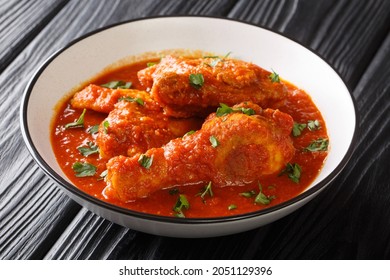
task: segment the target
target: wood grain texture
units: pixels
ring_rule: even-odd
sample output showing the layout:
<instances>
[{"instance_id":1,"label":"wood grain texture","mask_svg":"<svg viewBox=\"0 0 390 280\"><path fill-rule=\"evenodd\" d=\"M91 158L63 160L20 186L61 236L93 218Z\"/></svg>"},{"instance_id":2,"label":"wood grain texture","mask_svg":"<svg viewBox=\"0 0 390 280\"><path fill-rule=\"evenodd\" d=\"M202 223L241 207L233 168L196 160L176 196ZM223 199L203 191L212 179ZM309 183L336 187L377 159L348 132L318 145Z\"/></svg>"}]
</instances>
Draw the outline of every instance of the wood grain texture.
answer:
<instances>
[{"instance_id":1,"label":"wood grain texture","mask_svg":"<svg viewBox=\"0 0 390 280\"><path fill-rule=\"evenodd\" d=\"M26 46L36 35L55 15L66 3L68 1L60 0L38 1L30 1L26 0L16 1L1 0L0 3L0 55L0 74L7 66Z\"/></svg>"},{"instance_id":2,"label":"wood grain texture","mask_svg":"<svg viewBox=\"0 0 390 280\"><path fill-rule=\"evenodd\" d=\"M0 143L0 259L234 259L381 259L390 257L390 205L388 161L390 157L389 145L390 41L389 33L390 19L390 1L312 1L308 0L262 1L241 0L195 1L174 0L162 1L143 0L125 1L75 1L12 1L0 5L0 33L4 39L0 44L0 111L2 116L0 123ZM219 238L191 239L166 238L137 232L114 224L95 215L78 205L63 194L57 187L38 167L29 155L21 137L18 118L20 97L32 74L48 56L74 39L97 28L139 17L176 14L224 16L249 22L270 28L295 39L319 53L341 74L355 97L360 120L360 134L355 153L350 163L335 181L312 202L290 215L269 225L247 232ZM27 7L34 12L27 16L21 7ZM26 21L18 20L18 15L25 15ZM9 45L14 47L7 53Z\"/></svg>"}]
</instances>

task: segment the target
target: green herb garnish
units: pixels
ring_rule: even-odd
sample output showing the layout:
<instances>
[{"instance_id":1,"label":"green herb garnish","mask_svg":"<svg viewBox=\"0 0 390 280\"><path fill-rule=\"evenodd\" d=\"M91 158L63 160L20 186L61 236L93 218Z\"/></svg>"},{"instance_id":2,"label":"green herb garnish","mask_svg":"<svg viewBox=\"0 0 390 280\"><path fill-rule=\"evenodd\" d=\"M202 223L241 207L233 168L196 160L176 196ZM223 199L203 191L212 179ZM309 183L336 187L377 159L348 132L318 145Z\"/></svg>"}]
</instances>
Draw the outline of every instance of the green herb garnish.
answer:
<instances>
[{"instance_id":1,"label":"green herb garnish","mask_svg":"<svg viewBox=\"0 0 390 280\"><path fill-rule=\"evenodd\" d=\"M147 67L151 67L157 64L156 62L147 62Z\"/></svg>"},{"instance_id":2,"label":"green herb garnish","mask_svg":"<svg viewBox=\"0 0 390 280\"><path fill-rule=\"evenodd\" d=\"M87 129L87 133L91 134L92 135L98 133L99 127L98 123L97 125L92 126Z\"/></svg>"},{"instance_id":3,"label":"green herb garnish","mask_svg":"<svg viewBox=\"0 0 390 280\"><path fill-rule=\"evenodd\" d=\"M216 137L212 135L209 139L212 147L215 148L220 144Z\"/></svg>"},{"instance_id":4,"label":"green herb garnish","mask_svg":"<svg viewBox=\"0 0 390 280\"><path fill-rule=\"evenodd\" d=\"M231 204L228 206L228 210L232 210L237 209L237 206L235 204Z\"/></svg>"},{"instance_id":5,"label":"green herb garnish","mask_svg":"<svg viewBox=\"0 0 390 280\"><path fill-rule=\"evenodd\" d=\"M77 128L84 127L84 118L86 111L86 109L83 109L83 111L79 117L75 122L69 123L65 125L65 129L72 128Z\"/></svg>"},{"instance_id":6,"label":"green herb garnish","mask_svg":"<svg viewBox=\"0 0 390 280\"><path fill-rule=\"evenodd\" d=\"M194 130L190 130L192 131L189 131L185 134L182 136L185 137L193 134L197 131Z\"/></svg>"},{"instance_id":7,"label":"green herb garnish","mask_svg":"<svg viewBox=\"0 0 390 280\"><path fill-rule=\"evenodd\" d=\"M301 176L301 168L299 164L295 163L293 164L289 163L285 166L287 167L278 175L280 176L284 174L288 174L286 175L294 182L298 184Z\"/></svg>"},{"instance_id":8,"label":"green herb garnish","mask_svg":"<svg viewBox=\"0 0 390 280\"><path fill-rule=\"evenodd\" d=\"M110 82L103 84L100 86L112 89L119 89L117 88L124 89L128 89L132 86L132 82L116 81L110 81Z\"/></svg>"},{"instance_id":9,"label":"green herb garnish","mask_svg":"<svg viewBox=\"0 0 390 280\"><path fill-rule=\"evenodd\" d=\"M143 154L141 154L138 160L138 163L143 167L147 169L149 169L151 166L153 162L153 156L149 157L147 155Z\"/></svg>"},{"instance_id":10,"label":"green herb garnish","mask_svg":"<svg viewBox=\"0 0 390 280\"><path fill-rule=\"evenodd\" d=\"M212 190L212 182L210 181L206 186L202 188L202 190L195 196L200 196L202 199L204 203L205 201L204 197L207 195L208 195L213 198L214 194Z\"/></svg>"},{"instance_id":11,"label":"green herb garnish","mask_svg":"<svg viewBox=\"0 0 390 280\"><path fill-rule=\"evenodd\" d=\"M222 57L216 56L205 56L202 58L213 58L213 60L208 64L207 65L213 68L221 61L222 61L228 57L231 53L232 52L228 52L225 56L221 58Z\"/></svg>"},{"instance_id":12,"label":"green herb garnish","mask_svg":"<svg viewBox=\"0 0 390 280\"><path fill-rule=\"evenodd\" d=\"M85 162L86 163L79 162L77 162L72 165L72 169L74 170L76 178L77 177L83 177L94 176L96 172L97 168L93 165L89 163Z\"/></svg>"},{"instance_id":13,"label":"green herb garnish","mask_svg":"<svg viewBox=\"0 0 390 280\"><path fill-rule=\"evenodd\" d=\"M279 74L277 74L272 68L272 72L269 76L269 79L270 77L272 83L280 83L280 79Z\"/></svg>"},{"instance_id":14,"label":"green herb garnish","mask_svg":"<svg viewBox=\"0 0 390 280\"><path fill-rule=\"evenodd\" d=\"M99 149L97 145L92 142L88 142L87 145L88 146L82 146L77 148L82 155L84 156L88 156L92 154L99 153Z\"/></svg>"},{"instance_id":15,"label":"green herb garnish","mask_svg":"<svg viewBox=\"0 0 390 280\"><path fill-rule=\"evenodd\" d=\"M320 138L316 140L314 140L303 150L312 152L321 151L326 151L328 150L329 140L324 138Z\"/></svg>"},{"instance_id":16,"label":"green herb garnish","mask_svg":"<svg viewBox=\"0 0 390 280\"><path fill-rule=\"evenodd\" d=\"M266 196L262 191L262 187L260 183L258 183L259 188L259 192L256 197L255 199L255 203L258 204L268 205L275 197L276 196Z\"/></svg>"},{"instance_id":17,"label":"green herb garnish","mask_svg":"<svg viewBox=\"0 0 390 280\"><path fill-rule=\"evenodd\" d=\"M200 73L196 74L191 74L189 75L189 79L190 85L197 89L200 89L204 84L204 78L202 74Z\"/></svg>"},{"instance_id":18,"label":"green herb garnish","mask_svg":"<svg viewBox=\"0 0 390 280\"><path fill-rule=\"evenodd\" d=\"M239 195L244 197L248 198L252 197L256 195L256 192L253 190L250 191L239 193Z\"/></svg>"},{"instance_id":19,"label":"green herb garnish","mask_svg":"<svg viewBox=\"0 0 390 280\"><path fill-rule=\"evenodd\" d=\"M185 195L181 194L180 193L176 203L173 208L173 211L175 211L175 215L176 217L185 218L185 216L183 212L183 208L187 210L188 210L190 206L188 201Z\"/></svg>"},{"instance_id":20,"label":"green herb garnish","mask_svg":"<svg viewBox=\"0 0 390 280\"><path fill-rule=\"evenodd\" d=\"M130 97L126 96L128 97L121 97L117 100L120 101L124 101L137 103L142 106L144 106L144 102L143 99L139 98L134 98Z\"/></svg>"},{"instance_id":21,"label":"green herb garnish","mask_svg":"<svg viewBox=\"0 0 390 280\"><path fill-rule=\"evenodd\" d=\"M239 112L247 115L250 116L255 114L255 111L251 108L239 107L234 109L223 103L220 103L220 107L218 109L217 107L216 116L219 117L224 116L231 113Z\"/></svg>"},{"instance_id":22,"label":"green herb garnish","mask_svg":"<svg viewBox=\"0 0 390 280\"><path fill-rule=\"evenodd\" d=\"M300 123L294 122L292 132L293 136L296 137L300 136L302 132L306 127L307 125L304 123Z\"/></svg>"},{"instance_id":23,"label":"green herb garnish","mask_svg":"<svg viewBox=\"0 0 390 280\"><path fill-rule=\"evenodd\" d=\"M108 133L109 123L106 119L103 123L103 130L106 135Z\"/></svg>"},{"instance_id":24,"label":"green herb garnish","mask_svg":"<svg viewBox=\"0 0 390 280\"><path fill-rule=\"evenodd\" d=\"M320 124L318 120L309 120L307 126L310 131L314 131L319 129L321 128Z\"/></svg>"}]
</instances>

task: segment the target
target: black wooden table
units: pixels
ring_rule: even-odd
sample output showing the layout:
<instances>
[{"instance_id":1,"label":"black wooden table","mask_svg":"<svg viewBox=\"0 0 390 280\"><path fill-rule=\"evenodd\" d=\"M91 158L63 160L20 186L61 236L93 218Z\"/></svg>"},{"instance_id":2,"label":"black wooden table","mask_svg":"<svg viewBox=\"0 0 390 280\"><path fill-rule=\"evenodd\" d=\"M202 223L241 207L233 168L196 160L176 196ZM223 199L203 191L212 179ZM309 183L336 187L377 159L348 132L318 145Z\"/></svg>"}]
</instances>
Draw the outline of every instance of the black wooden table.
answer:
<instances>
[{"instance_id":1,"label":"black wooden table","mask_svg":"<svg viewBox=\"0 0 390 280\"><path fill-rule=\"evenodd\" d=\"M390 1L306 0L263 1L239 0L189 0L131 0L127 1L69 0L0 0L0 259L388 259L390 255L390 136ZM324 57L341 75L355 99L359 116L360 133L355 153L346 168L330 186L312 201L294 213L276 222L248 232L224 237L201 239L183 239L154 236L134 231L112 223L86 210L67 197L40 169L30 155L22 139L19 123L19 107L22 94L33 73L50 55L74 39L97 28L132 19L157 15L210 15L242 20L280 32L311 48Z\"/></svg>"}]
</instances>

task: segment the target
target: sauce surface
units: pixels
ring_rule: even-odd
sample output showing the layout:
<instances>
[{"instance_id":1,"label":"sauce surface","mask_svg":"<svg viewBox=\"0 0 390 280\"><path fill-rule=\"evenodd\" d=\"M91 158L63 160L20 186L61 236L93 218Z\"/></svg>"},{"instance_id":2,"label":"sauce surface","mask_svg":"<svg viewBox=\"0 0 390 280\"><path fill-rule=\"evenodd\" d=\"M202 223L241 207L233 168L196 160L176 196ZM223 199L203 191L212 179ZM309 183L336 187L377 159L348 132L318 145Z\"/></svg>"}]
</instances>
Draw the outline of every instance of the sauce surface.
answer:
<instances>
[{"instance_id":1,"label":"sauce surface","mask_svg":"<svg viewBox=\"0 0 390 280\"><path fill-rule=\"evenodd\" d=\"M113 199L109 199L102 193L107 184L100 175L106 170L107 159L101 159L98 154L92 154L86 157L81 154L77 148L87 146L89 142L95 142L96 135L89 133L90 128L101 123L108 116L88 109L85 114L83 128L65 129L65 125L78 119L83 110L71 108L70 99L65 101L59 106L54 119L51 135L52 146L58 162L67 177L81 190L97 198L124 208L146 213L167 216L173 216L177 214L173 209L178 200L179 194L185 194L190 207L184 211L187 218L216 217L241 214L256 211L279 204L296 196L305 190L320 172L327 155L327 151L307 151L307 147L314 141L321 139L328 139L325 123L319 111L308 94L289 83L282 81L287 85L288 95L285 102L274 104L271 108L290 114L293 118L295 123L306 124L299 136L291 136L296 151L291 163L299 165L301 169L299 182L294 182L286 173L263 176L258 182L244 186L236 186L212 189L213 197L208 192L203 196L205 184L199 185L187 185L158 191L146 198L139 199L135 201L126 203ZM147 61L141 61L104 74L95 79L92 83L99 85L115 80L119 80L132 83L132 89L146 90L137 80L137 72L147 66ZM89 177L76 177L72 165L76 162L88 162L97 167L96 175ZM255 199L259 192L259 183L261 187L261 192L270 200L269 204L255 203ZM307 123L316 121L317 126L313 129L309 129Z\"/></svg>"}]
</instances>

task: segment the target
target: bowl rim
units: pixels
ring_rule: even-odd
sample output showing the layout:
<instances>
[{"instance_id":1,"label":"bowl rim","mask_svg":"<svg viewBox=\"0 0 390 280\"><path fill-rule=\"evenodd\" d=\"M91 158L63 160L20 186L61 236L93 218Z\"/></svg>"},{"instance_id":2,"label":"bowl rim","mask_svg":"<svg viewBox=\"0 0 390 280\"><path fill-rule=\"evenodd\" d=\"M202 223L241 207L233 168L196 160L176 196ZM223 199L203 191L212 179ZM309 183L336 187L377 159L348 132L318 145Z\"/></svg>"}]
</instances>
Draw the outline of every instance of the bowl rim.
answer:
<instances>
[{"instance_id":1,"label":"bowl rim","mask_svg":"<svg viewBox=\"0 0 390 280\"><path fill-rule=\"evenodd\" d=\"M224 223L249 219L266 215L288 207L298 202L305 200L305 198L318 193L331 183L344 168L350 159L354 151L358 136L359 119L356 108L356 102L349 88L337 70L330 64L316 51L296 40L280 32L267 27L242 20L217 16L187 15L171 15L169 16L154 16L131 19L132 20L123 21L96 29L72 40L63 47L56 51L43 62L33 74L24 91L20 106L20 127L24 141L31 155L40 168L51 178L62 187L72 194L93 205L127 216L151 221L175 224L209 224ZM286 201L271 207L252 212L237 215L205 218L179 218L167 216L161 216L137 211L120 207L101 200L90 195L82 191L72 184L65 180L51 168L49 164L42 158L35 146L30 135L27 120L27 110L31 93L39 77L55 58L72 46L88 37L121 25L125 25L140 21L169 18L170 19L178 18L223 20L234 22L255 27L269 31L294 42L317 56L331 68L341 80L346 87L353 106L355 118L355 125L352 138L346 153L335 169L328 174L325 178L302 193Z\"/></svg>"}]
</instances>

